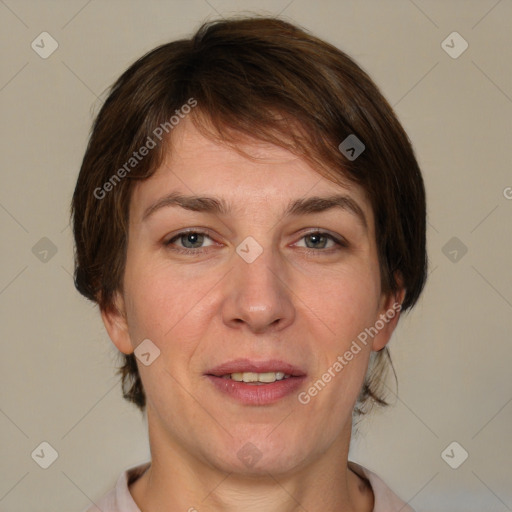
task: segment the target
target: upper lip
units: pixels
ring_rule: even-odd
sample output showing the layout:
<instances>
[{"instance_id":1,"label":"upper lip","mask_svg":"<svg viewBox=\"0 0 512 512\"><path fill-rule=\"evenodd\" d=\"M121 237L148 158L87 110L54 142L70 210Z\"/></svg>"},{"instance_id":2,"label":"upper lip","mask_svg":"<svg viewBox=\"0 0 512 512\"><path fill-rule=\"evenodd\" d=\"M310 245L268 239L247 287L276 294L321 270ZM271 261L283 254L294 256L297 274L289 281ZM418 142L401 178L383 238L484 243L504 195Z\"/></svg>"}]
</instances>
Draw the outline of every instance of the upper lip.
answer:
<instances>
[{"instance_id":1,"label":"upper lip","mask_svg":"<svg viewBox=\"0 0 512 512\"><path fill-rule=\"evenodd\" d=\"M206 374L220 377L229 374L251 372L257 373L276 372L280 371L286 374L297 377L306 375L304 374L306 373L296 366L281 360L272 360L258 361L246 359L236 359L221 364L207 371Z\"/></svg>"}]
</instances>

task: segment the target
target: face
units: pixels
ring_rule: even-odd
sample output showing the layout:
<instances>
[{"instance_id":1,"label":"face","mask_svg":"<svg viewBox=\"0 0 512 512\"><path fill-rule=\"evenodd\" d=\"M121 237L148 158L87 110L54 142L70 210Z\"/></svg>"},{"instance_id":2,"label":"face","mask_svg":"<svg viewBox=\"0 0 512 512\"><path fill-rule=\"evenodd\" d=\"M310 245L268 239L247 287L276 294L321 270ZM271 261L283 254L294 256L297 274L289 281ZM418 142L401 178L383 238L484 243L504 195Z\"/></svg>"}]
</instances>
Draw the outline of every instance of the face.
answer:
<instances>
[{"instance_id":1,"label":"face","mask_svg":"<svg viewBox=\"0 0 512 512\"><path fill-rule=\"evenodd\" d=\"M182 456L225 472L270 471L277 473L297 470L332 453L348 450L353 408L365 376L371 350L385 347L398 317L388 322L355 351L353 341L386 314L396 300L381 292L373 214L364 192L356 186L344 187L324 179L303 160L278 147L256 142L240 146L252 159L200 135L187 119L174 132L173 145L161 167L148 179L135 186L130 205L129 238L122 295L117 296L118 313L102 313L113 343L124 353L131 353L144 339L149 366L137 361L146 394L153 458L156 443L163 452L166 445ZM284 373L290 377L270 383L236 382L282 378ZM352 358L343 357L352 348Z\"/></svg>"}]
</instances>

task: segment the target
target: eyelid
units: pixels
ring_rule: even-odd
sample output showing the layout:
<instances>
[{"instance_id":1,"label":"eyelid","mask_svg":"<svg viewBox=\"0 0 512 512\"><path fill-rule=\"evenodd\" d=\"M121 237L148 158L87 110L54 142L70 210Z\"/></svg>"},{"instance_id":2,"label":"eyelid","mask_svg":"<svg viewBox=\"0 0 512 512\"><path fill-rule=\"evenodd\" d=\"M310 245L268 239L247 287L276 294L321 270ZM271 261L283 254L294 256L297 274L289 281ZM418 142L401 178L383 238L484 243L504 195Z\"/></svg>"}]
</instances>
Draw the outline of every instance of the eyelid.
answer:
<instances>
[{"instance_id":1,"label":"eyelid","mask_svg":"<svg viewBox=\"0 0 512 512\"><path fill-rule=\"evenodd\" d=\"M167 240L163 243L167 244L181 236L185 235L189 233L194 233L207 236L212 239L213 239L212 231L207 228L195 228L185 228L178 231L169 235L166 235Z\"/></svg>"}]
</instances>

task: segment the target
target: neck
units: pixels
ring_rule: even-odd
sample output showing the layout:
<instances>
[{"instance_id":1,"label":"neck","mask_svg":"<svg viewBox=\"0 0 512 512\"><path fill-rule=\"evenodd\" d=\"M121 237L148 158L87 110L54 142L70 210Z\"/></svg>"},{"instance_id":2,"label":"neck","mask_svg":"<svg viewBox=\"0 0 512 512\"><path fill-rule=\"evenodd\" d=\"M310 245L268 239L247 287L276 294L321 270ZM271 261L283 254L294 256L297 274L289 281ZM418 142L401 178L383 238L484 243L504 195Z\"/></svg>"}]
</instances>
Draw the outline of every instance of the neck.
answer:
<instances>
[{"instance_id":1,"label":"neck","mask_svg":"<svg viewBox=\"0 0 512 512\"><path fill-rule=\"evenodd\" d=\"M157 423L149 421L149 432L152 460L150 467L129 489L141 511L162 512L166 511L201 512L261 512L297 512L307 510L319 510L337 512L370 512L373 508L373 493L368 483L347 468L350 427L333 443L328 452L305 464L285 472L272 472L261 470L257 473L251 472L227 472L187 452L180 443L170 440L158 427Z\"/></svg>"}]
</instances>

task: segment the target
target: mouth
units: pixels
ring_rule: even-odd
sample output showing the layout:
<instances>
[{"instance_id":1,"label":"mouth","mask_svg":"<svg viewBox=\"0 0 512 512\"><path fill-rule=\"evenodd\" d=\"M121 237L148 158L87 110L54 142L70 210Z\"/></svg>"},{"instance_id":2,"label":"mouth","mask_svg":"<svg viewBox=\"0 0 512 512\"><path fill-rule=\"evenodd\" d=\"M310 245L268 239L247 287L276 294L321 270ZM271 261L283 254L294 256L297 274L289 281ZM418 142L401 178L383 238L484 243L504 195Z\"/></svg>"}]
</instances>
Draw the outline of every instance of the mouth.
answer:
<instances>
[{"instance_id":1,"label":"mouth","mask_svg":"<svg viewBox=\"0 0 512 512\"><path fill-rule=\"evenodd\" d=\"M283 380L292 377L302 377L307 374L299 367L281 360L254 361L247 359L237 359L219 365L207 371L206 375L234 380L238 382L255 383L271 383L277 380Z\"/></svg>"},{"instance_id":2,"label":"mouth","mask_svg":"<svg viewBox=\"0 0 512 512\"><path fill-rule=\"evenodd\" d=\"M257 361L251 361L247 359L238 359L218 366L206 372L207 377L217 390L235 400L247 405L265 405L273 403L297 390L304 382L306 374L303 370L296 366L279 360Z\"/></svg>"},{"instance_id":3,"label":"mouth","mask_svg":"<svg viewBox=\"0 0 512 512\"><path fill-rule=\"evenodd\" d=\"M229 379L239 382L256 385L273 383L274 382L279 381L290 378L292 376L290 374L286 374L283 372L280 371L276 372L264 372L260 373L252 372L237 372L229 374L222 375L221 378L230 380Z\"/></svg>"}]
</instances>

